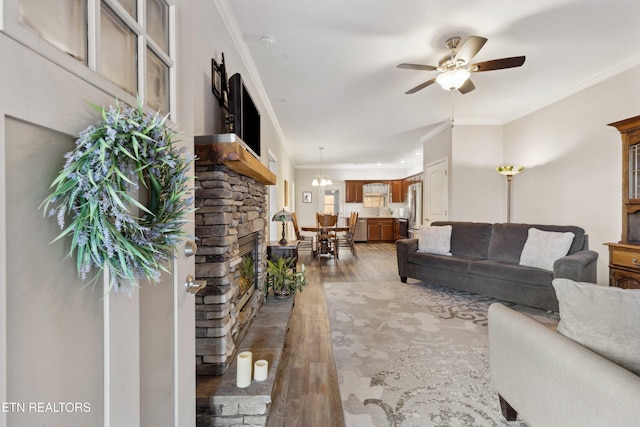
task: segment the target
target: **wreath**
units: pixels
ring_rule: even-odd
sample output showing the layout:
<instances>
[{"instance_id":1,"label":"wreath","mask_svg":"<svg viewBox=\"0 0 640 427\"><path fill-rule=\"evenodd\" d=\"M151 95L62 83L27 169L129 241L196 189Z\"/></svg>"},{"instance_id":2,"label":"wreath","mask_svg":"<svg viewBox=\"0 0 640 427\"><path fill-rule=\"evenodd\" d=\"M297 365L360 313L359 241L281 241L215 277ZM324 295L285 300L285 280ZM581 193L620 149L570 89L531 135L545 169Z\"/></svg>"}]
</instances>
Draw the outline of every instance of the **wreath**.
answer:
<instances>
[{"instance_id":1,"label":"wreath","mask_svg":"<svg viewBox=\"0 0 640 427\"><path fill-rule=\"evenodd\" d=\"M84 282L92 268L98 269L91 282L95 283L105 267L110 271L110 288L131 292L138 280L144 278L157 283L162 271L169 271L165 265L172 258L176 246L185 234L182 227L193 203L193 197L186 197L191 190L187 187L190 177L186 175L194 159L186 154L187 147L175 148L172 139L177 133L166 125L167 116L144 113L142 101L138 99L137 109L116 101L117 106L106 109L93 105L102 115L102 121L82 131L76 141L74 150L65 154L66 163L49 188L56 188L43 202L45 212L50 216L55 216L62 231L53 241L72 235L69 257L75 255L78 274ZM131 194L141 189L142 185L146 190L148 202L145 206Z\"/></svg>"}]
</instances>

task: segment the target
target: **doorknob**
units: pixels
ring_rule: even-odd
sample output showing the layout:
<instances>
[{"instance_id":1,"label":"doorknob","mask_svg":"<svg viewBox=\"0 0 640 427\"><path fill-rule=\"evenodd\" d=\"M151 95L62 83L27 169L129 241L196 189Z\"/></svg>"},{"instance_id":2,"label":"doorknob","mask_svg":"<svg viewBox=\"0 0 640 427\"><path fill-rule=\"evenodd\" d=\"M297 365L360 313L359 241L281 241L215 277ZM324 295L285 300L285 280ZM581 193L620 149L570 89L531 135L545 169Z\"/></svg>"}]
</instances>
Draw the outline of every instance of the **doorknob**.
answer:
<instances>
[{"instance_id":1,"label":"doorknob","mask_svg":"<svg viewBox=\"0 0 640 427\"><path fill-rule=\"evenodd\" d=\"M195 294L200 290L204 288L207 284L206 280L195 280L193 276L192 275L188 275L186 279L185 286L186 291L189 293Z\"/></svg>"}]
</instances>

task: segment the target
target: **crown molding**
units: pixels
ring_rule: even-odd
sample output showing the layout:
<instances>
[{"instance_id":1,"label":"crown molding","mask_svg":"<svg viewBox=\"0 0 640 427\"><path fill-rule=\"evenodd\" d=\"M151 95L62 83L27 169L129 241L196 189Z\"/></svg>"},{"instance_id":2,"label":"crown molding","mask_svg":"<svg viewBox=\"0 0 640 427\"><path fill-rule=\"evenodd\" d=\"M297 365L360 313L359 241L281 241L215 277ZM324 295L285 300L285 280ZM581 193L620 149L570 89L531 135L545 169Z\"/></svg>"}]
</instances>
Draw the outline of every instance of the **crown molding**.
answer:
<instances>
[{"instance_id":1,"label":"crown molding","mask_svg":"<svg viewBox=\"0 0 640 427\"><path fill-rule=\"evenodd\" d=\"M505 124L533 113L539 110L586 89L613 77L636 66L640 65L640 53L629 57L625 60L601 72L569 86L551 95L541 99L531 104L504 117L502 122Z\"/></svg>"},{"instance_id":2,"label":"crown molding","mask_svg":"<svg viewBox=\"0 0 640 427\"><path fill-rule=\"evenodd\" d=\"M286 145L286 139L274 111L262 82L258 71L249 49L245 41L237 20L228 0L214 0L215 7L216 6L234 44L254 86L267 114L271 120L280 140L285 147Z\"/></svg>"}]
</instances>

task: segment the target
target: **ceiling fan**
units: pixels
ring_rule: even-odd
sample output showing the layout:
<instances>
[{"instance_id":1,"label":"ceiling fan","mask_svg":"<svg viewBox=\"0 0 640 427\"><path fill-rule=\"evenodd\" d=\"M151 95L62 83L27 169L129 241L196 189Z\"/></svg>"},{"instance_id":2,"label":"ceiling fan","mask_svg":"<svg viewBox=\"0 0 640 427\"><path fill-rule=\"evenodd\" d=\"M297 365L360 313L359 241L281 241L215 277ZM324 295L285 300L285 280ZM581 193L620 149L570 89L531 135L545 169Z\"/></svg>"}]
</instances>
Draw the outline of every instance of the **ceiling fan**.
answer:
<instances>
[{"instance_id":1,"label":"ceiling fan","mask_svg":"<svg viewBox=\"0 0 640 427\"><path fill-rule=\"evenodd\" d=\"M526 56L510 57L469 64L473 58L487 42L486 38L475 36L471 36L460 46L461 38L457 36L447 39L446 44L450 51L439 62L438 66L402 63L396 68L429 71L441 71L439 75L405 92L407 94L412 94L427 87L436 82L446 90L457 90L461 93L465 94L475 89L475 86L469 78L471 73L503 69L523 66Z\"/></svg>"}]
</instances>

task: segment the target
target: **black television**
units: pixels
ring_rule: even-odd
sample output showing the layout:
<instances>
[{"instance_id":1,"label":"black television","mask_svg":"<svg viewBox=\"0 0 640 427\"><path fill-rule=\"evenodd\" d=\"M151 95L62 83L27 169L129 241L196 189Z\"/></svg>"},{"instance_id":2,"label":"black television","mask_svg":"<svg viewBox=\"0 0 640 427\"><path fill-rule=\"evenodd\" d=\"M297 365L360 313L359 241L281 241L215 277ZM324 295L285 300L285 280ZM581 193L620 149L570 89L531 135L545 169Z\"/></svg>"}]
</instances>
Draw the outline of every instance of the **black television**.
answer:
<instances>
[{"instance_id":1,"label":"black television","mask_svg":"<svg viewBox=\"0 0 640 427\"><path fill-rule=\"evenodd\" d=\"M231 132L235 133L241 140L245 142L246 146L255 156L259 158L261 154L260 125L260 114L244 84L240 74L236 73L229 78L228 88L230 117L232 125Z\"/></svg>"}]
</instances>

